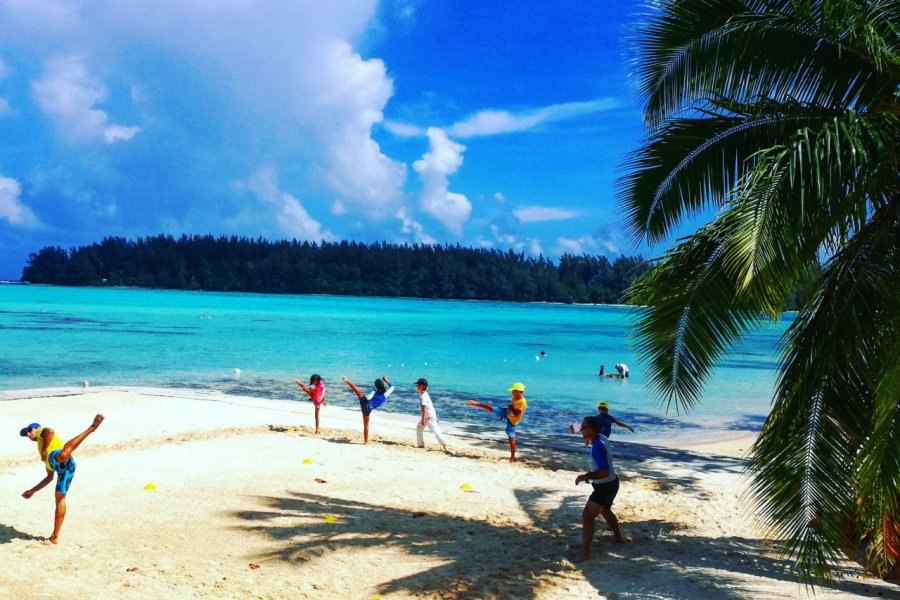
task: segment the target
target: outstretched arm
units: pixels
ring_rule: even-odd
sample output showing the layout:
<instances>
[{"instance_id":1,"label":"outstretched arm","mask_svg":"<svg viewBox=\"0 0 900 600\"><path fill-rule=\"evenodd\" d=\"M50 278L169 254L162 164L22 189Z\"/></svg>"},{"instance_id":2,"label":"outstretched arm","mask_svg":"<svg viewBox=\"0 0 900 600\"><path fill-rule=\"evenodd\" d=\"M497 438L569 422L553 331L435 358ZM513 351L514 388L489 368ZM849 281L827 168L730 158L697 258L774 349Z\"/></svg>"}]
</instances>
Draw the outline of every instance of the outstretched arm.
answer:
<instances>
[{"instance_id":1,"label":"outstretched arm","mask_svg":"<svg viewBox=\"0 0 900 600\"><path fill-rule=\"evenodd\" d=\"M53 481L53 472L48 471L46 477L40 482L32 488L24 492L22 495L25 499L31 498L33 494L46 486Z\"/></svg>"},{"instance_id":2,"label":"outstretched arm","mask_svg":"<svg viewBox=\"0 0 900 600\"><path fill-rule=\"evenodd\" d=\"M613 421L615 424L628 430L632 433L634 433L634 429L630 426L625 423L618 420L614 418Z\"/></svg>"},{"instance_id":3,"label":"outstretched arm","mask_svg":"<svg viewBox=\"0 0 900 600\"><path fill-rule=\"evenodd\" d=\"M350 381L346 377L342 377L342 381L348 385L352 391L356 394L358 398L363 398L364 394L360 391L358 387L356 386Z\"/></svg>"}]
</instances>

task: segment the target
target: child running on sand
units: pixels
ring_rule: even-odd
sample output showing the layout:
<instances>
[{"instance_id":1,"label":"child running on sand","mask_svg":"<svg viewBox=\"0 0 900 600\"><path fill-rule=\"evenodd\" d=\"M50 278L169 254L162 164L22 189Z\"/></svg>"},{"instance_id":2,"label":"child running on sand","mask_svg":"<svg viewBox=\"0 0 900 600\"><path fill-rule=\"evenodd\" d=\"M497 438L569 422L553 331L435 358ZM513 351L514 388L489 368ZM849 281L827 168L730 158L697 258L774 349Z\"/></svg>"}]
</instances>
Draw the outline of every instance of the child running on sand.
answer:
<instances>
[{"instance_id":1,"label":"child running on sand","mask_svg":"<svg viewBox=\"0 0 900 600\"><path fill-rule=\"evenodd\" d=\"M395 388L389 382L385 375L374 381L375 390L368 394L364 394L351 382L346 377L342 377L342 379L358 397L363 416L364 434L364 444L368 444L368 433L369 417L372 411L382 405L393 392Z\"/></svg>"},{"instance_id":2,"label":"child running on sand","mask_svg":"<svg viewBox=\"0 0 900 600\"><path fill-rule=\"evenodd\" d=\"M30 499L34 493L47 486L53 479L54 471L57 475L57 480L55 498L56 504L53 533L49 538L50 542L54 544L58 543L59 533L66 514L66 495L73 479L76 468L76 464L72 455L85 438L96 430L104 420L104 415L97 414L92 423L85 431L63 444L52 428L42 427L37 423L32 423L20 430L20 436L36 442L39 455L46 469L46 477L36 485L22 494L23 498Z\"/></svg>"},{"instance_id":3,"label":"child running on sand","mask_svg":"<svg viewBox=\"0 0 900 600\"><path fill-rule=\"evenodd\" d=\"M310 378L309 383L310 387L305 386L299 379L294 381L310 398L314 405L315 413L315 434L319 434L320 430L320 422L319 415L321 406L328 405L325 396L325 384L321 377L317 374L313 374Z\"/></svg>"},{"instance_id":4,"label":"child running on sand","mask_svg":"<svg viewBox=\"0 0 900 600\"><path fill-rule=\"evenodd\" d=\"M524 396L525 387L522 383L516 382L507 390L512 393L512 397L506 408L495 407L491 404L481 403L471 400L466 403L470 406L475 406L499 416L501 420L506 420L506 430L510 451L510 462L516 462L515 452L516 454L516 428L527 406L527 402Z\"/></svg>"}]
</instances>

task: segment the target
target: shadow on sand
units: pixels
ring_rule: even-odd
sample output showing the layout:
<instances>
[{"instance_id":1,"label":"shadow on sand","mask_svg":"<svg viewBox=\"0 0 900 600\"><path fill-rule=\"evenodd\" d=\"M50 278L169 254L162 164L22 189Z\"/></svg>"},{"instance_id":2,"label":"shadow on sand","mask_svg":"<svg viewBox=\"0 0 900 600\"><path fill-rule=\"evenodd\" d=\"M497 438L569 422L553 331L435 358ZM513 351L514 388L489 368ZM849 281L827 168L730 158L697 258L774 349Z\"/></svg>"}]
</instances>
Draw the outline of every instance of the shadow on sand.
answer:
<instances>
[{"instance_id":1,"label":"shadow on sand","mask_svg":"<svg viewBox=\"0 0 900 600\"><path fill-rule=\"evenodd\" d=\"M266 555L249 557L253 560L275 559L298 565L324 557L336 550L365 551L377 565L379 550L395 548L407 554L427 556L442 563L438 566L387 582L378 587L379 594L428 595L444 598L533 598L548 581L580 578L580 571L599 593L624 598L745 598L753 594L753 577L792 582L788 563L773 556L761 540L736 537L696 537L683 534L684 525L658 520L622 523L630 543L614 544L608 531L599 525L599 541L595 541L592 559L575 567L568 560L578 539L584 495L565 496L561 501L556 490L521 489L515 495L531 519L531 523L512 520L502 511L479 520L431 512L423 513L296 492L280 497L252 497L255 506L231 515L241 522L237 527L280 543L280 548ZM871 591L861 583L851 581L838 584L840 590L862 594ZM803 588L790 586L793 597ZM326 522L325 515L334 516L333 522Z\"/></svg>"}]
</instances>

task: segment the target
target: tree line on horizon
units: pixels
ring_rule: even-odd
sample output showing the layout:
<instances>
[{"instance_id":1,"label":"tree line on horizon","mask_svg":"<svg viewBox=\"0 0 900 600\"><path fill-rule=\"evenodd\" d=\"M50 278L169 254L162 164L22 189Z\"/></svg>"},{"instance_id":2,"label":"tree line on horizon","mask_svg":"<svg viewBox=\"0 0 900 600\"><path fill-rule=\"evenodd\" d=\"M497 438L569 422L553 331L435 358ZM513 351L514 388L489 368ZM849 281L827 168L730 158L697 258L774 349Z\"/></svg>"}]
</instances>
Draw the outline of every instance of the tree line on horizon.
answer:
<instances>
[{"instance_id":1,"label":"tree line on horizon","mask_svg":"<svg viewBox=\"0 0 900 600\"><path fill-rule=\"evenodd\" d=\"M622 303L625 289L649 267L642 257L621 256L611 261L603 256L564 254L556 264L544 257L528 257L523 253L449 245L405 245L385 243L282 241L206 235L158 236L130 240L120 237L105 237L101 242L67 249L51 245L29 255L20 279L32 283L80 286L124 286L172 289L297 294L315 294L521 301Z\"/></svg>"}]
</instances>

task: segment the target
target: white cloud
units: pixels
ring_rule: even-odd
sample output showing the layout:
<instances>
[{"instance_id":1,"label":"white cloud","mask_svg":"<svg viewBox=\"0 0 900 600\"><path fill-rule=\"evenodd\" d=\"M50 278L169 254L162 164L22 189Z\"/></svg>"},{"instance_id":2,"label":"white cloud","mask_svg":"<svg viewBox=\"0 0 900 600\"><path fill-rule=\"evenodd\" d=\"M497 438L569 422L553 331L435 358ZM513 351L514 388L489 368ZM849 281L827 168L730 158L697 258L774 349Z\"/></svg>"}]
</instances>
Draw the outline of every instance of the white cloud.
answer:
<instances>
[{"instance_id":1,"label":"white cloud","mask_svg":"<svg viewBox=\"0 0 900 600\"><path fill-rule=\"evenodd\" d=\"M462 226L471 214L472 206L466 196L448 191L448 176L456 172L463 163L464 146L449 139L444 131L436 128L428 128L429 149L420 160L413 163L413 168L419 175L422 185L421 205L423 210L438 220L451 232L458 236L462 235Z\"/></svg>"},{"instance_id":2,"label":"white cloud","mask_svg":"<svg viewBox=\"0 0 900 600\"><path fill-rule=\"evenodd\" d=\"M187 2L181 0L129 1L112 3L40 1L53 9L45 14L29 6L27 0L0 0L0 22L10 22L34 37L34 46L84 56L95 71L115 66L118 55L139 44L142 56L161 57L179 56L179 71L189 75L196 74L208 93L223 94L216 106L225 106L246 117L242 126L253 127L261 117L263 126L289 132L306 155L317 157L309 170L340 197L347 209L360 208L371 218L389 218L401 202L407 167L385 155L371 136L373 126L383 121L383 108L393 94L393 85L381 60L364 58L349 44L368 28L376 14L377 0L344 0L338 4L315 0L210 0ZM153 102L155 90L165 82L154 75L131 83L150 108L163 108ZM111 129L105 139L118 140L130 132L124 129ZM196 110L206 109L200 98ZM92 120L82 119L82 128Z\"/></svg>"},{"instance_id":3,"label":"white cloud","mask_svg":"<svg viewBox=\"0 0 900 600\"><path fill-rule=\"evenodd\" d=\"M494 200L500 203L505 203L506 199L503 193L497 192L493 195Z\"/></svg>"},{"instance_id":4,"label":"white cloud","mask_svg":"<svg viewBox=\"0 0 900 600\"><path fill-rule=\"evenodd\" d=\"M500 110L486 110L475 114L463 121L457 122L447 129L448 133L455 137L468 137L494 135L528 130L545 123L572 118L587 114L607 111L621 106L621 102L611 98L605 98L584 102L575 102L552 105L516 114Z\"/></svg>"},{"instance_id":5,"label":"white cloud","mask_svg":"<svg viewBox=\"0 0 900 600\"><path fill-rule=\"evenodd\" d=\"M609 111L621 107L622 102L613 98L602 98L583 102L562 103L516 113L497 109L484 110L444 128L449 135L456 138L464 138L480 136L487 136L526 131L546 123L573 118L592 113ZM383 126L397 137L420 137L426 135L428 130L419 126L391 121L386 121Z\"/></svg>"},{"instance_id":6,"label":"white cloud","mask_svg":"<svg viewBox=\"0 0 900 600\"><path fill-rule=\"evenodd\" d=\"M427 135L427 129L422 127L385 120L383 123L384 128L393 134L398 137L423 137Z\"/></svg>"},{"instance_id":7,"label":"white cloud","mask_svg":"<svg viewBox=\"0 0 900 600\"><path fill-rule=\"evenodd\" d=\"M310 216L297 198L278 189L277 172L273 167L268 167L261 170L247 182L239 183L239 187L244 187L250 190L261 200L275 207L277 224L281 230L297 239L313 241L333 241L338 238L329 230L323 230L321 224Z\"/></svg>"},{"instance_id":8,"label":"white cloud","mask_svg":"<svg viewBox=\"0 0 900 600\"><path fill-rule=\"evenodd\" d=\"M577 212L549 207L539 207L530 207L514 210L513 213L518 220L523 223L534 222L541 222L555 220L564 220L573 218L577 216Z\"/></svg>"},{"instance_id":9,"label":"white cloud","mask_svg":"<svg viewBox=\"0 0 900 600\"><path fill-rule=\"evenodd\" d=\"M585 235L575 239L563 237L559 237L557 241L557 249L560 254L566 253L573 254L584 254L598 247L598 241L593 237L589 235Z\"/></svg>"},{"instance_id":10,"label":"white cloud","mask_svg":"<svg viewBox=\"0 0 900 600\"><path fill-rule=\"evenodd\" d=\"M39 225L39 221L30 209L30 208L20 202L19 198L21 191L19 183L14 179L2 176L0 176L0 219L4 219L13 225L25 228L31 228Z\"/></svg>"},{"instance_id":11,"label":"white cloud","mask_svg":"<svg viewBox=\"0 0 900 600\"><path fill-rule=\"evenodd\" d=\"M108 115L105 111L94 108L96 104L105 100L107 94L105 86L91 75L81 59L73 56L58 56L47 61L43 75L39 80L32 82L32 91L42 111L53 119L65 137L73 140L101 138L109 144L131 139L141 128L110 124Z\"/></svg>"},{"instance_id":12,"label":"white cloud","mask_svg":"<svg viewBox=\"0 0 900 600\"><path fill-rule=\"evenodd\" d=\"M405 234L413 234L413 238L416 243L428 245L432 245L437 244L437 240L425 232L423 226L411 218L405 208L401 208L396 214L397 219L401 221L401 231Z\"/></svg>"},{"instance_id":13,"label":"white cloud","mask_svg":"<svg viewBox=\"0 0 900 600\"><path fill-rule=\"evenodd\" d=\"M364 60L344 41L333 41L325 45L322 77L317 84L311 108L316 116L310 123L318 130L325 145L324 162L325 180L330 187L341 195L345 202L362 207L372 216L384 216L385 209L396 205L401 197L401 190L406 177L405 165L386 157L371 136L373 126L383 120L383 108L393 93L393 87L382 61L374 59Z\"/></svg>"}]
</instances>

